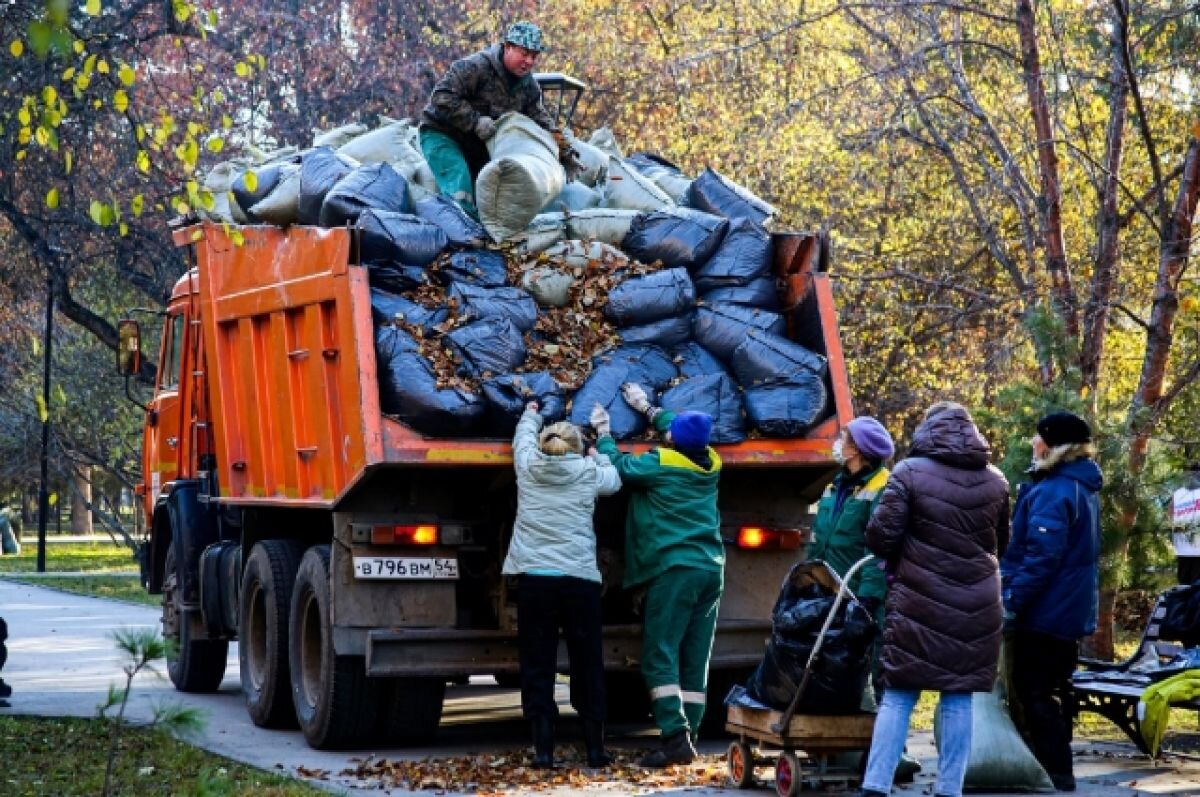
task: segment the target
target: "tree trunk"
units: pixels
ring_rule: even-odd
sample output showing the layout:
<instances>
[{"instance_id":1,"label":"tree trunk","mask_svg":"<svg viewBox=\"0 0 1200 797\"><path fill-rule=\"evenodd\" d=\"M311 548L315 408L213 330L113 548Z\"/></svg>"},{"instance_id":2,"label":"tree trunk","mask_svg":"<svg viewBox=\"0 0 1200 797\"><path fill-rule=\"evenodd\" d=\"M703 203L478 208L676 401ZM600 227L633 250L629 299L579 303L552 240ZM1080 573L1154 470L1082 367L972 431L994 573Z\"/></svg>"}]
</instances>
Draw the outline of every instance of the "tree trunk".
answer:
<instances>
[{"instance_id":1,"label":"tree trunk","mask_svg":"<svg viewBox=\"0 0 1200 797\"><path fill-rule=\"evenodd\" d=\"M1038 206L1046 255L1046 264L1051 280L1055 308L1063 322L1066 332L1077 341L1080 333L1077 304L1066 256L1061 216L1061 191L1059 181L1059 167L1051 118L1042 78L1035 18L1031 0L1017 0L1016 15L1022 55L1022 70L1037 138L1038 158L1041 193L1038 199Z\"/></svg>"},{"instance_id":2,"label":"tree trunk","mask_svg":"<svg viewBox=\"0 0 1200 797\"><path fill-rule=\"evenodd\" d=\"M90 467L85 467L72 473L70 478L72 482L70 493L71 519L70 526L71 533L77 535L91 535L93 531L92 517L90 508L92 492Z\"/></svg>"}]
</instances>

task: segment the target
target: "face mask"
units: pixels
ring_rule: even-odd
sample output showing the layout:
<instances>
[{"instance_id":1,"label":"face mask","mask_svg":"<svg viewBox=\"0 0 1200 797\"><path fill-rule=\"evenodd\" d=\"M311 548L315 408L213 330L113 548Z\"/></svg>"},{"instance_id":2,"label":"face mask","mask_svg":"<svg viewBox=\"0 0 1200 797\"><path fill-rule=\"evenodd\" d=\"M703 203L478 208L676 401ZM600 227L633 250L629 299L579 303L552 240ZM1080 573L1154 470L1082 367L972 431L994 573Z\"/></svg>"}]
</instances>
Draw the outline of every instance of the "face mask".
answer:
<instances>
[{"instance_id":1,"label":"face mask","mask_svg":"<svg viewBox=\"0 0 1200 797\"><path fill-rule=\"evenodd\" d=\"M831 451L832 459L839 465L845 465L846 459L843 449L843 441L840 437L832 443Z\"/></svg>"}]
</instances>

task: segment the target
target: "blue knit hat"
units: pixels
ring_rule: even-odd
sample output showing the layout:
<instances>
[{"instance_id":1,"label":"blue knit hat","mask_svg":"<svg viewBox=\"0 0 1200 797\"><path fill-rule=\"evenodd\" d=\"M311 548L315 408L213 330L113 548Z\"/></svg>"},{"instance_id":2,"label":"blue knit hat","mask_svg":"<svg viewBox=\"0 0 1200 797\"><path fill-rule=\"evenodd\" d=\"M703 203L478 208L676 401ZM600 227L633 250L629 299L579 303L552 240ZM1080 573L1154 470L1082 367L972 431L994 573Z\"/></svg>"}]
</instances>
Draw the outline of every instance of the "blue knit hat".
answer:
<instances>
[{"instance_id":1,"label":"blue knit hat","mask_svg":"<svg viewBox=\"0 0 1200 797\"><path fill-rule=\"evenodd\" d=\"M680 413L673 418L669 429L672 441L676 448L687 450L702 450L708 446L713 424L712 418L708 414L694 411L685 411Z\"/></svg>"},{"instance_id":2,"label":"blue knit hat","mask_svg":"<svg viewBox=\"0 0 1200 797\"><path fill-rule=\"evenodd\" d=\"M846 425L855 446L859 452L869 459L888 460L894 453L894 443L890 434L880 422L870 416L859 416Z\"/></svg>"}]
</instances>

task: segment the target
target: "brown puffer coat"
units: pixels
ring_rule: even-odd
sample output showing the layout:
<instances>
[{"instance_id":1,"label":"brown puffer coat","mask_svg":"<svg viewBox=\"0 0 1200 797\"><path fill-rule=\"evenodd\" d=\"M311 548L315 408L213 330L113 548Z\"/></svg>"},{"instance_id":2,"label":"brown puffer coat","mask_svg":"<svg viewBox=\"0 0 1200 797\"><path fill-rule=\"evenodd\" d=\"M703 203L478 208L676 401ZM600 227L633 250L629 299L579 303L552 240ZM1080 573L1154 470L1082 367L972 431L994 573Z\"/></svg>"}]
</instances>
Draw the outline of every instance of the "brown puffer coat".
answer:
<instances>
[{"instance_id":1,"label":"brown puffer coat","mask_svg":"<svg viewBox=\"0 0 1200 797\"><path fill-rule=\"evenodd\" d=\"M1006 478L988 463L990 449L965 411L955 407L930 417L918 427L908 457L895 468L866 531L867 546L886 562L892 581L886 599L886 615L881 658L884 687L952 691L991 691L995 680L1000 648L1003 615L997 558L1008 541L1009 496Z\"/></svg>"}]
</instances>

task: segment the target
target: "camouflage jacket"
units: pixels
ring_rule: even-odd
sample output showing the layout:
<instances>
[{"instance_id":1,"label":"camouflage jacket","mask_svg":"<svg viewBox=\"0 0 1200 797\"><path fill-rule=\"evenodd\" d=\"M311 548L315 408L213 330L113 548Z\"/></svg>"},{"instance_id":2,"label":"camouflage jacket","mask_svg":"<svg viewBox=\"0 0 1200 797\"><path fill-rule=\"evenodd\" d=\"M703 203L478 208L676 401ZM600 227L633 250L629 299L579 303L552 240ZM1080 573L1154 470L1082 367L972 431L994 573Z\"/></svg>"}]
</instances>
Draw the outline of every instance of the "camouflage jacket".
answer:
<instances>
[{"instance_id":1,"label":"camouflage jacket","mask_svg":"<svg viewBox=\"0 0 1200 797\"><path fill-rule=\"evenodd\" d=\"M466 136L474 137L474 126L481 115L497 120L506 112L517 111L529 117L546 130L555 131L554 121L543 105L540 87L530 74L510 85L510 79L501 62L501 45L495 44L480 52L455 62L435 86L420 121L423 125L459 138Z\"/></svg>"}]
</instances>

